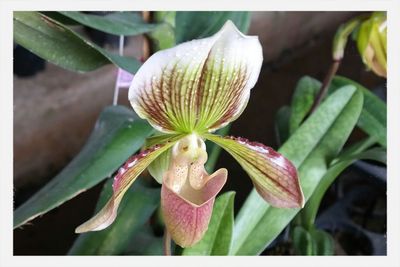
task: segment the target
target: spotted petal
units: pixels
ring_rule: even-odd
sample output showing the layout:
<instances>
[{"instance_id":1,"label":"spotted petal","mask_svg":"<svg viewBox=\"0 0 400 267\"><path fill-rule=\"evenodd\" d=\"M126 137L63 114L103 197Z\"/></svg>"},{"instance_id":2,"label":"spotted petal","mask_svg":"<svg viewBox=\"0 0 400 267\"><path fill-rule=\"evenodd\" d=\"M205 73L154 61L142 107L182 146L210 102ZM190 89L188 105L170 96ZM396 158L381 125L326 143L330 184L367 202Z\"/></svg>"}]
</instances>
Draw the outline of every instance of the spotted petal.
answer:
<instances>
[{"instance_id":1,"label":"spotted petal","mask_svg":"<svg viewBox=\"0 0 400 267\"><path fill-rule=\"evenodd\" d=\"M136 179L152 161L169 148L175 143L171 142L163 145L156 145L132 157L119 169L117 174L114 179L113 188L113 195L104 207L92 218L83 224L76 228L75 232L80 233L90 231L97 231L105 228L112 224L116 217L118 208L124 194Z\"/></svg>"},{"instance_id":2,"label":"spotted petal","mask_svg":"<svg viewBox=\"0 0 400 267\"><path fill-rule=\"evenodd\" d=\"M249 98L250 90L256 83L262 65L262 49L257 37L244 35L236 28L232 22L228 21L221 30L211 37L183 43L173 48L157 52L144 63L133 79L129 92L129 98L133 107L139 116L146 119L158 130L164 132L211 132L224 126L238 117L245 107Z\"/></svg>"},{"instance_id":3,"label":"spotted petal","mask_svg":"<svg viewBox=\"0 0 400 267\"><path fill-rule=\"evenodd\" d=\"M191 134L184 137L177 142L172 148L170 152L170 162L168 170L164 172L162 185L161 204L163 214L166 226L172 237L176 243L183 247L191 246L198 242L203 236L208 227L215 198L225 183L227 178L227 169L221 169L210 175L205 171L204 164L207 160L206 146L202 138L195 134Z\"/></svg>"},{"instance_id":4,"label":"spotted petal","mask_svg":"<svg viewBox=\"0 0 400 267\"><path fill-rule=\"evenodd\" d=\"M189 247L195 244L202 239L208 227L211 216L215 198L226 182L227 178L227 169L220 169L211 175L208 175L203 168L204 184L199 188L194 188L190 183L189 179L186 179L184 185L178 190L174 190L174 174L171 172L167 172L166 177L162 186L161 197L161 204L166 226L172 237L175 242L182 247Z\"/></svg>"},{"instance_id":5,"label":"spotted petal","mask_svg":"<svg viewBox=\"0 0 400 267\"><path fill-rule=\"evenodd\" d=\"M248 174L252 180L257 191L263 198L273 206L277 207L294 208L304 207L304 197L300 186L296 169L290 161L271 148L255 142L251 142L244 138L222 137L210 134L207 134L205 137L219 145L234 157Z\"/></svg>"}]
</instances>

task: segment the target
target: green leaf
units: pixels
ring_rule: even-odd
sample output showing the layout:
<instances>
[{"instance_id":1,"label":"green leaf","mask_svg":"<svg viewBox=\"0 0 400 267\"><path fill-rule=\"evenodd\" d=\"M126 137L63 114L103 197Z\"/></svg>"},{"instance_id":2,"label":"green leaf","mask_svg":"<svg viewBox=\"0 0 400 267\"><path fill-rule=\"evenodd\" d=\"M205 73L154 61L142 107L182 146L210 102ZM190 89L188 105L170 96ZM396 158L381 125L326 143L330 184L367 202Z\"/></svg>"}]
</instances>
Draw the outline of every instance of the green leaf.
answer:
<instances>
[{"instance_id":1,"label":"green leaf","mask_svg":"<svg viewBox=\"0 0 400 267\"><path fill-rule=\"evenodd\" d=\"M62 12L58 12L65 16L80 23L81 24L110 34L132 36L150 32L156 29L157 25L144 22L141 16L136 12L115 12L102 16L91 14L86 14L81 12L73 11L66 11Z\"/></svg>"},{"instance_id":2,"label":"green leaf","mask_svg":"<svg viewBox=\"0 0 400 267\"><path fill-rule=\"evenodd\" d=\"M231 11L223 12L217 11L207 12L201 11L189 12L185 11L183 12L176 12L175 25L176 42L177 44L194 39L204 38L210 36L218 31L224 25L227 20L232 20L235 25L241 32L245 33L248 31L250 23L250 12L237 12Z\"/></svg>"},{"instance_id":3,"label":"green leaf","mask_svg":"<svg viewBox=\"0 0 400 267\"><path fill-rule=\"evenodd\" d=\"M315 255L333 255L334 253L334 240L332 236L328 233L322 230L314 229L313 228L310 232L312 238L313 244L313 250L312 254Z\"/></svg>"},{"instance_id":4,"label":"green leaf","mask_svg":"<svg viewBox=\"0 0 400 267\"><path fill-rule=\"evenodd\" d=\"M318 184L312 195L304 208L301 212L301 218L303 226L310 230L313 227L318 210L323 197L328 189L335 180L343 171L357 160L363 159L366 160L372 160L380 162L386 164L386 150L379 148L374 148L364 151L363 152L363 147L359 146L358 153L356 152L351 155L345 155L338 158L338 160L335 160L335 164L329 168Z\"/></svg>"},{"instance_id":5,"label":"green leaf","mask_svg":"<svg viewBox=\"0 0 400 267\"><path fill-rule=\"evenodd\" d=\"M173 47L176 43L175 42L175 33L174 29L175 23L175 11L158 11L154 13L154 21L160 25L148 35L152 41L152 49L155 51L162 50Z\"/></svg>"},{"instance_id":6,"label":"green leaf","mask_svg":"<svg viewBox=\"0 0 400 267\"><path fill-rule=\"evenodd\" d=\"M291 115L291 107L287 106L282 106L277 112L275 118L275 128L276 138L278 145L280 145L284 143L289 137L289 122Z\"/></svg>"},{"instance_id":7,"label":"green leaf","mask_svg":"<svg viewBox=\"0 0 400 267\"><path fill-rule=\"evenodd\" d=\"M293 243L293 246L297 254L302 255L312 255L313 253L313 243L312 238L309 232L301 226L297 226L293 228L291 235Z\"/></svg>"},{"instance_id":8,"label":"green leaf","mask_svg":"<svg viewBox=\"0 0 400 267\"><path fill-rule=\"evenodd\" d=\"M326 172L330 163L337 155L353 129L359 117L362 108L363 100L363 94L353 86L345 86L328 97L321 105L301 126L278 151L290 160L297 167L305 199L308 200L320 180ZM260 254L281 232L300 209L282 209L270 207L253 189L242 207L235 222L233 244L230 254L241 255L251 255Z\"/></svg>"},{"instance_id":9,"label":"green leaf","mask_svg":"<svg viewBox=\"0 0 400 267\"><path fill-rule=\"evenodd\" d=\"M138 255L142 256L147 255L160 255L158 256L164 255L163 246L163 237L155 236L154 231L150 224L144 224L139 231L136 231L132 238L130 243L126 247L123 253L125 255Z\"/></svg>"},{"instance_id":10,"label":"green leaf","mask_svg":"<svg viewBox=\"0 0 400 267\"><path fill-rule=\"evenodd\" d=\"M77 156L55 177L45 186L35 194L26 202L16 209L14 213L14 228L19 226L52 209L60 205L79 194L94 186L107 177L110 177L119 166L123 164L126 159L137 151L144 143L146 137L150 135L153 131L152 127L144 120L136 119L134 112L127 108L122 106L111 106L103 110L88 141Z\"/></svg>"},{"instance_id":11,"label":"green leaf","mask_svg":"<svg viewBox=\"0 0 400 267\"><path fill-rule=\"evenodd\" d=\"M297 255L333 255L334 249L334 241L331 235L326 232L322 230L315 229L313 228L309 230L306 229L301 226L295 226L292 231L291 236L293 243L293 247Z\"/></svg>"},{"instance_id":12,"label":"green leaf","mask_svg":"<svg viewBox=\"0 0 400 267\"><path fill-rule=\"evenodd\" d=\"M218 197L214 205L213 211L209 226L202 240L198 243L192 247L183 249L182 255L228 255L229 250L231 243L233 227L234 208L234 200L235 192L227 192Z\"/></svg>"},{"instance_id":13,"label":"green leaf","mask_svg":"<svg viewBox=\"0 0 400 267\"><path fill-rule=\"evenodd\" d=\"M321 87L321 83L315 79L308 76L303 76L298 82L295 89L294 93L292 97L291 107L292 111L289 122L289 130L290 134L293 134L295 130L299 127L312 107L314 100L318 93Z\"/></svg>"},{"instance_id":14,"label":"green leaf","mask_svg":"<svg viewBox=\"0 0 400 267\"><path fill-rule=\"evenodd\" d=\"M385 147L387 146L386 137L386 113L387 111L386 104L369 90L357 83L344 77L339 76L335 76L332 81L329 91L330 94L346 85L352 85L361 90L364 96L364 106L357 125L369 135L375 137L380 144ZM299 80L294 93L291 106L292 110L290 121L290 133L292 134L300 125L310 110L314 99L321 85L319 81L311 77L305 76Z\"/></svg>"},{"instance_id":15,"label":"green leaf","mask_svg":"<svg viewBox=\"0 0 400 267\"><path fill-rule=\"evenodd\" d=\"M52 19L57 21L62 24L69 26L76 26L81 24L76 21L63 15L59 12L53 11L40 11L40 13Z\"/></svg>"},{"instance_id":16,"label":"green leaf","mask_svg":"<svg viewBox=\"0 0 400 267\"><path fill-rule=\"evenodd\" d=\"M338 161L348 157L352 158L354 156L364 151L374 145L376 142L375 138L368 136L368 137L350 145L351 146L346 147L341 151L339 156L331 162L331 166L332 166Z\"/></svg>"},{"instance_id":17,"label":"green leaf","mask_svg":"<svg viewBox=\"0 0 400 267\"><path fill-rule=\"evenodd\" d=\"M293 246L295 250L298 255L333 255L334 251L334 241L331 235L325 231L312 228L313 229L307 230L301 226L297 226L292 229L291 237L293 242Z\"/></svg>"},{"instance_id":18,"label":"green leaf","mask_svg":"<svg viewBox=\"0 0 400 267\"><path fill-rule=\"evenodd\" d=\"M364 96L364 105L362 113L358 122L358 126L368 134L376 138L379 144L385 147L387 146L387 108L385 103L379 98L370 91L361 85L351 80L344 77L339 76L335 76L332 81L331 87L333 91L334 90L341 87L345 85L352 85L361 90Z\"/></svg>"},{"instance_id":19,"label":"green leaf","mask_svg":"<svg viewBox=\"0 0 400 267\"><path fill-rule=\"evenodd\" d=\"M118 216L112 225L102 231L90 232L82 234L76 239L68 254L73 255L117 255L121 254L129 243L134 234L147 222L159 203L160 197L160 192L159 188L147 188L139 179L125 194L118 211ZM112 195L112 178L105 183L96 207L96 212L98 212Z\"/></svg>"},{"instance_id":20,"label":"green leaf","mask_svg":"<svg viewBox=\"0 0 400 267\"><path fill-rule=\"evenodd\" d=\"M125 70L135 74L141 64L138 60L131 58L119 56L103 49L85 39L66 26L57 21L38 12L25 12L19 11L14 13L14 38L15 42L29 50L33 53L54 64L69 70L81 72L91 71L107 64L112 63Z\"/></svg>"}]
</instances>

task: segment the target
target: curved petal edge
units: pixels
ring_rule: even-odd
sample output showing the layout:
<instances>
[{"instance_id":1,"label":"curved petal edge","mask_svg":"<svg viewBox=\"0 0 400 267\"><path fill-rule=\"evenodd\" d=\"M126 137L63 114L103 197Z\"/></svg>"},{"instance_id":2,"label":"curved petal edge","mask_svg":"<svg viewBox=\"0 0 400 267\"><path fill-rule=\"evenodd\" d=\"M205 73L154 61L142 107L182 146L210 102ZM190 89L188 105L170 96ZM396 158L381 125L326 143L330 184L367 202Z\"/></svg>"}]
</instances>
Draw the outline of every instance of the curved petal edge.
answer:
<instances>
[{"instance_id":1,"label":"curved petal edge","mask_svg":"<svg viewBox=\"0 0 400 267\"><path fill-rule=\"evenodd\" d=\"M167 229L175 242L182 247L191 247L201 240L208 228L216 195L218 194L226 182L227 178L227 169L219 169L209 177L204 186L200 189L195 189L190 186L190 182L187 180L182 191L186 192L176 192L169 187L167 183L163 183L161 193L161 205L164 218ZM195 201L194 202L190 201L192 197Z\"/></svg>"},{"instance_id":2,"label":"curved petal edge","mask_svg":"<svg viewBox=\"0 0 400 267\"><path fill-rule=\"evenodd\" d=\"M250 141L244 138L236 137L224 137L208 134L205 137L220 146L235 158L242 167L249 175L257 191L267 202L276 207L287 208L300 208L304 206L304 198L296 168L291 162L282 155L271 148L259 143Z\"/></svg>"},{"instance_id":3,"label":"curved petal edge","mask_svg":"<svg viewBox=\"0 0 400 267\"><path fill-rule=\"evenodd\" d=\"M128 159L122 167L121 166L114 178L113 187L113 195L104 207L92 218L75 229L75 233L81 233L91 231L98 231L104 229L113 223L116 217L118 208L124 194L140 174L144 171L146 167L162 153L172 146L174 143L170 142L163 145L156 145Z\"/></svg>"},{"instance_id":4,"label":"curved petal edge","mask_svg":"<svg viewBox=\"0 0 400 267\"><path fill-rule=\"evenodd\" d=\"M168 133L179 132L212 132L236 119L244 109L249 98L251 88L255 85L260 72L263 59L261 44L256 36L247 36L242 34L231 21L227 21L220 31L210 37L191 41L180 44L175 47L155 53L144 63L134 77L129 90L129 99L135 111L140 117L148 120L157 130Z\"/></svg>"}]
</instances>

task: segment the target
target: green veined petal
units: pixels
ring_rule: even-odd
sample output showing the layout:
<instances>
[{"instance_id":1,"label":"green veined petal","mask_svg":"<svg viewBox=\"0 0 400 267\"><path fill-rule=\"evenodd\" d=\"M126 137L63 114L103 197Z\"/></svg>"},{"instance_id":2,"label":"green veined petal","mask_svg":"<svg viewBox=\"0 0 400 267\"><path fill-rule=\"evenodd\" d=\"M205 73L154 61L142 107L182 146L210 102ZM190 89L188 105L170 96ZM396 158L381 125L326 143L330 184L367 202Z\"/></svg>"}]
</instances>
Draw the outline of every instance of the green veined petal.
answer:
<instances>
[{"instance_id":1,"label":"green veined petal","mask_svg":"<svg viewBox=\"0 0 400 267\"><path fill-rule=\"evenodd\" d=\"M184 134L171 134L157 133L146 139L145 147L148 148L158 144L164 144L168 142L173 142L177 141L186 135Z\"/></svg>"},{"instance_id":2,"label":"green veined petal","mask_svg":"<svg viewBox=\"0 0 400 267\"><path fill-rule=\"evenodd\" d=\"M110 200L107 203L95 216L83 224L76 228L75 232L80 233L90 231L96 231L101 230L109 226L116 219L118 207L123 196L128 189L136 179L145 169L148 165L162 153L170 148L175 142L171 142L163 145L157 145L132 157L119 169L117 174L114 179L113 188L114 193Z\"/></svg>"},{"instance_id":3,"label":"green veined petal","mask_svg":"<svg viewBox=\"0 0 400 267\"><path fill-rule=\"evenodd\" d=\"M169 49L157 52L146 61L135 76L129 91L129 98L133 107L140 117L147 119L158 131L169 133L179 132L184 133L213 131L224 126L238 117L245 107L249 98L250 90L256 83L262 65L262 48L257 37L244 35L234 26L232 22L228 21L219 32L208 38L190 41Z\"/></svg>"},{"instance_id":4,"label":"green veined petal","mask_svg":"<svg viewBox=\"0 0 400 267\"><path fill-rule=\"evenodd\" d=\"M303 207L304 203L304 199L298 178L296 169L292 163L277 152L271 148L255 142L251 142L244 138L222 137L210 134L206 134L204 137L219 145L230 154L234 157L251 178L257 191L267 202L276 207L296 208Z\"/></svg>"}]
</instances>

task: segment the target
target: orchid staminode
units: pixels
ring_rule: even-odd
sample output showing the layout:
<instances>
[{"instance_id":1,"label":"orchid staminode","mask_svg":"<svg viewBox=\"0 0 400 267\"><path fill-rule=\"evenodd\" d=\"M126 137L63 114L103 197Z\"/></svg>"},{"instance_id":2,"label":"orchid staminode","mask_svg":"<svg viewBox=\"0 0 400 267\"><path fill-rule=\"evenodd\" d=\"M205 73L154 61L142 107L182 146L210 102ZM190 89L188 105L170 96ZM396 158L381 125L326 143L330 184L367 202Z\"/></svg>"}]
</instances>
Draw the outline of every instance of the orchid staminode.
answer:
<instances>
[{"instance_id":1,"label":"orchid staminode","mask_svg":"<svg viewBox=\"0 0 400 267\"><path fill-rule=\"evenodd\" d=\"M261 44L256 36L244 36L229 20L219 32L210 37L186 42L169 49L157 52L148 59L135 75L129 90L129 99L133 108L140 117L147 120L160 133L149 140L149 148L128 160L119 170L114 179L112 197L102 210L91 219L77 228L76 233L100 230L109 226L116 218L118 206L124 194L139 175L149 166L150 173L161 183L161 207L167 229L175 243L183 247L189 247L201 240L208 227L215 198L227 181L228 171L222 168L209 175L204 168L207 158L205 140L209 140L220 146L235 158L250 177L258 193L274 207L299 208L305 204L296 169L291 162L269 147L241 138L216 136L212 133L238 118L246 106L252 89L257 81L263 60Z\"/></svg>"}]
</instances>

